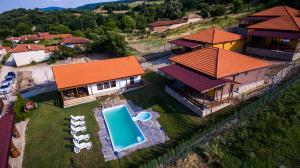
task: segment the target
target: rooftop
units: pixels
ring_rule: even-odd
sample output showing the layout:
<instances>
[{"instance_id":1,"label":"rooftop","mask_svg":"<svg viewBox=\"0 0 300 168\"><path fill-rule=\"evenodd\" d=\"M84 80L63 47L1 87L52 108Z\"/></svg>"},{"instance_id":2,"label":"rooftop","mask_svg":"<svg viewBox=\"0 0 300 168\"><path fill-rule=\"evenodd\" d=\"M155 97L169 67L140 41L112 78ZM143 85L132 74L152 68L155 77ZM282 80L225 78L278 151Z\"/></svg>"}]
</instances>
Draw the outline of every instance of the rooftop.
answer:
<instances>
[{"instance_id":1,"label":"rooftop","mask_svg":"<svg viewBox=\"0 0 300 168\"><path fill-rule=\"evenodd\" d=\"M52 66L52 70L55 78L58 89L68 88L78 86L97 83L100 82L118 79L133 76L140 75L144 73L144 71L141 67L137 60L134 56L125 57L105 60L87 62L83 63L71 64L64 65Z\"/></svg>"},{"instance_id":2,"label":"rooftop","mask_svg":"<svg viewBox=\"0 0 300 168\"><path fill-rule=\"evenodd\" d=\"M66 38L63 38L60 42L60 43L67 44L81 44L88 43L90 40L87 39L82 37L70 37Z\"/></svg>"},{"instance_id":3,"label":"rooftop","mask_svg":"<svg viewBox=\"0 0 300 168\"><path fill-rule=\"evenodd\" d=\"M300 16L300 11L297 9L292 8L287 6L276 6L271 8L270 8L257 13L250 15L253 16L284 16L288 15L293 16Z\"/></svg>"},{"instance_id":4,"label":"rooftop","mask_svg":"<svg viewBox=\"0 0 300 168\"><path fill-rule=\"evenodd\" d=\"M212 44L226 42L230 41L234 41L243 39L245 38L241 35L235 34L221 29L215 28L210 28L203 31L201 31L195 34L190 35L183 37L183 39L206 43Z\"/></svg>"},{"instance_id":5,"label":"rooftop","mask_svg":"<svg viewBox=\"0 0 300 168\"><path fill-rule=\"evenodd\" d=\"M12 134L14 121L14 113L10 112L6 115L1 118L0 119L0 150L0 167L8 167L8 160L10 152L10 146L12 138Z\"/></svg>"},{"instance_id":6,"label":"rooftop","mask_svg":"<svg viewBox=\"0 0 300 168\"><path fill-rule=\"evenodd\" d=\"M160 71L161 71L178 80L189 86L194 89L202 93L209 90L210 89L218 87L223 85L227 83L227 82L220 79L217 79L201 73L194 72L194 71L177 64L174 64L169 66L161 68L160 67Z\"/></svg>"},{"instance_id":7,"label":"rooftop","mask_svg":"<svg viewBox=\"0 0 300 168\"><path fill-rule=\"evenodd\" d=\"M247 28L254 29L261 29L276 30L293 31L300 31L300 18L298 17L291 16L289 15L285 15L287 16L282 16L270 19L271 20L264 21L247 27Z\"/></svg>"},{"instance_id":8,"label":"rooftop","mask_svg":"<svg viewBox=\"0 0 300 168\"><path fill-rule=\"evenodd\" d=\"M220 78L236 74L266 67L272 64L269 62L243 55L235 52L213 47L208 47L202 49L187 53L170 58L170 60L174 62L185 66L200 72L216 78Z\"/></svg>"},{"instance_id":9,"label":"rooftop","mask_svg":"<svg viewBox=\"0 0 300 168\"><path fill-rule=\"evenodd\" d=\"M10 53L15 53L26 52L33 51L46 50L46 47L40 45L34 44L19 44L19 45L11 50L10 49Z\"/></svg>"},{"instance_id":10,"label":"rooftop","mask_svg":"<svg viewBox=\"0 0 300 168\"><path fill-rule=\"evenodd\" d=\"M155 27L161 26L165 26L177 24L185 23L188 21L184 19L178 19L176 20L166 20L156 21L150 24L150 26Z\"/></svg>"}]
</instances>

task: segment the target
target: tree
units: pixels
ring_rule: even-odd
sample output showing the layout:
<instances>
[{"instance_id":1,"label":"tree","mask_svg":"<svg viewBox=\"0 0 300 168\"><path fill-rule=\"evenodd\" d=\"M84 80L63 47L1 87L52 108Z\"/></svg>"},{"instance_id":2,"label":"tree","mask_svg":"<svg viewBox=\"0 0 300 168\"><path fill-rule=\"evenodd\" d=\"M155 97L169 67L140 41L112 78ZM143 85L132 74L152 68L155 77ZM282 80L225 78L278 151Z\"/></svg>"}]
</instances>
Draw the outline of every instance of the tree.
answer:
<instances>
[{"instance_id":1,"label":"tree","mask_svg":"<svg viewBox=\"0 0 300 168\"><path fill-rule=\"evenodd\" d=\"M132 32L132 30L136 28L136 23L134 19L130 16L127 15L123 17L121 21L122 28L124 31L125 32Z\"/></svg>"},{"instance_id":2,"label":"tree","mask_svg":"<svg viewBox=\"0 0 300 168\"><path fill-rule=\"evenodd\" d=\"M84 33L81 31L79 30L75 30L77 31L74 31L73 35L77 37L85 37Z\"/></svg>"},{"instance_id":3,"label":"tree","mask_svg":"<svg viewBox=\"0 0 300 168\"><path fill-rule=\"evenodd\" d=\"M220 16L225 14L226 13L226 9L224 5L213 5L210 12L211 16Z\"/></svg>"},{"instance_id":4,"label":"tree","mask_svg":"<svg viewBox=\"0 0 300 168\"><path fill-rule=\"evenodd\" d=\"M49 28L51 34L60 34L67 33L71 33L71 31L68 26L61 24L54 24L56 25L51 25Z\"/></svg>"},{"instance_id":5,"label":"tree","mask_svg":"<svg viewBox=\"0 0 300 168\"><path fill-rule=\"evenodd\" d=\"M233 12L237 13L238 12L239 12L243 9L244 5L244 1L242 0L233 0Z\"/></svg>"},{"instance_id":6,"label":"tree","mask_svg":"<svg viewBox=\"0 0 300 168\"><path fill-rule=\"evenodd\" d=\"M201 15L204 19L205 18L209 17L210 13L210 6L206 3L201 3L199 6L200 11L201 9Z\"/></svg>"},{"instance_id":7,"label":"tree","mask_svg":"<svg viewBox=\"0 0 300 168\"><path fill-rule=\"evenodd\" d=\"M148 25L147 18L143 15L137 15L135 18L136 24L136 28L140 30L144 30Z\"/></svg>"},{"instance_id":8,"label":"tree","mask_svg":"<svg viewBox=\"0 0 300 168\"><path fill-rule=\"evenodd\" d=\"M79 52L79 51L73 48L72 48L65 46L61 45L63 46L59 46L59 50L54 52L51 56L49 62L52 63L56 62L58 60L62 60L67 59L67 58L76 56Z\"/></svg>"},{"instance_id":9,"label":"tree","mask_svg":"<svg viewBox=\"0 0 300 168\"><path fill-rule=\"evenodd\" d=\"M32 31L32 27L30 25L23 23L19 23L21 24L18 24L14 30L15 33L14 34L18 36L22 35L26 35L34 33Z\"/></svg>"},{"instance_id":10,"label":"tree","mask_svg":"<svg viewBox=\"0 0 300 168\"><path fill-rule=\"evenodd\" d=\"M104 40L104 44L103 44L106 51L110 52L118 56L122 56L126 55L126 52L127 44L125 40L125 37L115 32L110 32L112 31L108 32L107 33L106 38Z\"/></svg>"},{"instance_id":11,"label":"tree","mask_svg":"<svg viewBox=\"0 0 300 168\"><path fill-rule=\"evenodd\" d=\"M165 0L163 7L164 7L163 10L163 14L164 16L162 17L166 17L172 19L176 19L182 16L183 12L182 14L182 3L180 1L176 0Z\"/></svg>"}]
</instances>

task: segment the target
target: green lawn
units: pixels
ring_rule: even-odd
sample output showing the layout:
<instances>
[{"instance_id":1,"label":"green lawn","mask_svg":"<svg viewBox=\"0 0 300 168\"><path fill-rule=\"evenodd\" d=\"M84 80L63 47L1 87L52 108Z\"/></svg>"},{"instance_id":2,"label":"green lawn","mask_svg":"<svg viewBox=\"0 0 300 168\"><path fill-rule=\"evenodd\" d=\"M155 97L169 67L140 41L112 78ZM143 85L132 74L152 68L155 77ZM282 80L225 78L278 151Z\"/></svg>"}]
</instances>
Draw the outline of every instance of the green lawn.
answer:
<instances>
[{"instance_id":1,"label":"green lawn","mask_svg":"<svg viewBox=\"0 0 300 168\"><path fill-rule=\"evenodd\" d=\"M131 100L137 105L146 108L151 108L160 114L159 122L165 128L168 135L171 139L164 144L155 146L137 151L126 157L116 161L104 162L103 156L101 152L101 145L97 133L99 129L95 119L91 110L96 107L98 103L94 102L65 109L58 107L61 103L56 92L49 93L37 96L33 99L39 102L39 109L32 112L26 132L26 141L25 156L23 164L24 167L113 167L137 167L160 155L170 148L178 144L178 142L188 137L202 127L209 125L212 121L216 122L232 112L232 110L226 110L210 117L202 118L195 115L176 101L167 95L164 91L164 86L165 82L162 77L154 73L147 73L145 76L146 86L136 91L125 94L123 98ZM72 137L70 133L68 116L72 115L85 115L87 119L88 132L92 137L93 146L91 151L84 150L79 155L72 152L73 146L71 140Z\"/></svg>"}]
</instances>

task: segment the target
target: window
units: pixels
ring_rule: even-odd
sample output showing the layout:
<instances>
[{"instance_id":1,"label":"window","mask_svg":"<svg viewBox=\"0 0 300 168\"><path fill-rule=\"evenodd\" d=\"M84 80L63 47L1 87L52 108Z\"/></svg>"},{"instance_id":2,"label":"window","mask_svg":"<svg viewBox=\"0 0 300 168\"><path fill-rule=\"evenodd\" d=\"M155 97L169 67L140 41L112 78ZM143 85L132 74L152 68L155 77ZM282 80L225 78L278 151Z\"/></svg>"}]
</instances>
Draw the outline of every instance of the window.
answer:
<instances>
[{"instance_id":1,"label":"window","mask_svg":"<svg viewBox=\"0 0 300 168\"><path fill-rule=\"evenodd\" d=\"M130 80L130 84L134 84L134 77L131 77Z\"/></svg>"},{"instance_id":2,"label":"window","mask_svg":"<svg viewBox=\"0 0 300 168\"><path fill-rule=\"evenodd\" d=\"M104 89L103 84L104 83L100 83L98 84L97 85L97 90L103 90Z\"/></svg>"},{"instance_id":3,"label":"window","mask_svg":"<svg viewBox=\"0 0 300 168\"><path fill-rule=\"evenodd\" d=\"M245 74L246 76L248 73L248 71L246 71Z\"/></svg>"},{"instance_id":4,"label":"window","mask_svg":"<svg viewBox=\"0 0 300 168\"><path fill-rule=\"evenodd\" d=\"M110 88L110 86L109 82L104 82L104 89L106 89Z\"/></svg>"},{"instance_id":5,"label":"window","mask_svg":"<svg viewBox=\"0 0 300 168\"><path fill-rule=\"evenodd\" d=\"M116 87L116 81L110 81L110 86L112 87Z\"/></svg>"}]
</instances>

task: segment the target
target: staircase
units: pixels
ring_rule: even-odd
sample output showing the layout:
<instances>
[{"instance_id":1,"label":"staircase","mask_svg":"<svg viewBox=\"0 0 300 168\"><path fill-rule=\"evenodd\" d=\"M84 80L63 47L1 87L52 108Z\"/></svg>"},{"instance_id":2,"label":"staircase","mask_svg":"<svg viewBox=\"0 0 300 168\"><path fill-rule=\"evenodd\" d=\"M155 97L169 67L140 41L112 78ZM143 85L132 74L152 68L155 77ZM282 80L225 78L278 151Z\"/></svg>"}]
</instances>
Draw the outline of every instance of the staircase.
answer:
<instances>
[{"instance_id":1,"label":"staircase","mask_svg":"<svg viewBox=\"0 0 300 168\"><path fill-rule=\"evenodd\" d=\"M96 101L96 98L93 96L85 96L87 97L83 97L69 100L64 101L64 108L70 107L78 105L85 103L92 102L92 101Z\"/></svg>"},{"instance_id":2,"label":"staircase","mask_svg":"<svg viewBox=\"0 0 300 168\"><path fill-rule=\"evenodd\" d=\"M121 88L116 92L114 94L115 96L119 95L125 92L127 90L125 88Z\"/></svg>"}]
</instances>

